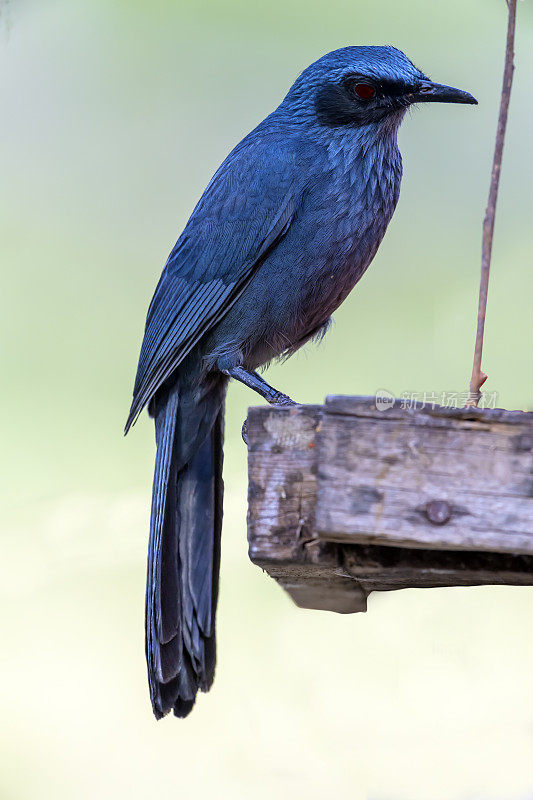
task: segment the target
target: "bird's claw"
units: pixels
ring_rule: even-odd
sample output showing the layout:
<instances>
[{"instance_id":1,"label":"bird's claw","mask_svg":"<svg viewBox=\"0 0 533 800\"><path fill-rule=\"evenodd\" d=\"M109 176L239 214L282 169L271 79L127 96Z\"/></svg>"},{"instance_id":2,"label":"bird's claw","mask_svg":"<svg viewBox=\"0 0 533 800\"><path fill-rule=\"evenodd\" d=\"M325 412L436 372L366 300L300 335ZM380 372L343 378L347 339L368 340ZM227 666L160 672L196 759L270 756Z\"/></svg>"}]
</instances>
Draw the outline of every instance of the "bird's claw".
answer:
<instances>
[{"instance_id":1,"label":"bird's claw","mask_svg":"<svg viewBox=\"0 0 533 800\"><path fill-rule=\"evenodd\" d=\"M288 396L280 392L275 392L275 394L270 397L266 398L268 402L272 405L281 406L292 406L298 404Z\"/></svg>"}]
</instances>

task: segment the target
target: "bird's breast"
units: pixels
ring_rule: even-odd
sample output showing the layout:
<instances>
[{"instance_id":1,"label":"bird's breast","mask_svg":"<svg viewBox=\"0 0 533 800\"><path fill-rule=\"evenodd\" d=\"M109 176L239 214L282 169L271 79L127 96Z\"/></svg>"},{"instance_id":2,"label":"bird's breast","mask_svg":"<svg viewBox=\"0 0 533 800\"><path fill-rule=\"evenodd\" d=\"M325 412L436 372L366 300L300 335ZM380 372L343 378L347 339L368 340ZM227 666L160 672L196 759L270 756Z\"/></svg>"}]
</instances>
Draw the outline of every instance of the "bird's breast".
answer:
<instances>
[{"instance_id":1,"label":"bird's breast","mask_svg":"<svg viewBox=\"0 0 533 800\"><path fill-rule=\"evenodd\" d=\"M308 198L309 207L303 217L302 246L305 262L301 265L305 274L303 303L315 315L315 306L320 306L320 313L331 314L339 306L361 277L371 262L382 240L397 204L402 174L401 158L395 141L376 144L366 149L359 147L330 151L329 167Z\"/></svg>"}]
</instances>

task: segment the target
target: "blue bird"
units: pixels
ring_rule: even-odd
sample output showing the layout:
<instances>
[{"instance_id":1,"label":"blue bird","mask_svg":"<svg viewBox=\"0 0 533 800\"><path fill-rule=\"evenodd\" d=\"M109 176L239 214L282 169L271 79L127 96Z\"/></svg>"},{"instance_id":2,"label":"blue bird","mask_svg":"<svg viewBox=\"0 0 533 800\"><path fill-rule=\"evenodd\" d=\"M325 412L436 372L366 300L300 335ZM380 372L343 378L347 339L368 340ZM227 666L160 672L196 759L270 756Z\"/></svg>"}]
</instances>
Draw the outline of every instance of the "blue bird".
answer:
<instances>
[{"instance_id":1,"label":"blue bird","mask_svg":"<svg viewBox=\"0 0 533 800\"><path fill-rule=\"evenodd\" d=\"M373 259L397 204L403 168L396 135L407 108L419 102L477 103L469 93L430 81L402 52L393 47L352 46L328 53L303 71L278 107L235 147L212 178L169 256L149 307L126 433L146 405L155 422L157 448L151 514L146 595L146 652L151 700L156 719L171 711L184 718L193 707L198 690L209 690L215 671L215 616L218 592L222 506L223 415L226 387L231 377L245 384L273 404L293 404L288 396L270 386L255 370L277 357L290 355L311 339L324 335L333 313L357 283Z\"/></svg>"}]
</instances>

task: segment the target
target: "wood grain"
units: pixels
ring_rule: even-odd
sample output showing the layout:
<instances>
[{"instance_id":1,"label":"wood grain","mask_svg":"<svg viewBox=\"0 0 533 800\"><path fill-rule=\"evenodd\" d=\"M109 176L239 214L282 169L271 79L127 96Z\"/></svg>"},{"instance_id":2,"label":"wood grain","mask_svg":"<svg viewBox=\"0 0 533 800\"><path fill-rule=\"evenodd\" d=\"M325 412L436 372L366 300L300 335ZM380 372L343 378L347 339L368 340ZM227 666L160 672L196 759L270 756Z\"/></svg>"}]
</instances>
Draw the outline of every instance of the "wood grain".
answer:
<instances>
[{"instance_id":1,"label":"wood grain","mask_svg":"<svg viewBox=\"0 0 533 800\"><path fill-rule=\"evenodd\" d=\"M438 407L413 412L409 409L393 408L379 412L370 401L334 398L327 402L322 421L319 449L318 492L316 522L319 538L343 542L388 544L413 548L460 549L533 554L533 414L479 409L445 409L443 414ZM428 503L444 501L449 507L449 519L443 524L432 524L427 511Z\"/></svg>"},{"instance_id":2,"label":"wood grain","mask_svg":"<svg viewBox=\"0 0 533 800\"><path fill-rule=\"evenodd\" d=\"M348 613L366 609L366 596L356 581L339 566L337 546L320 542L315 537L315 517L317 490L317 456L316 441L321 415L320 407L298 406L280 409L268 407L252 409L248 418L249 455L248 524L249 554L252 561L263 568L284 587L299 606Z\"/></svg>"}]
</instances>

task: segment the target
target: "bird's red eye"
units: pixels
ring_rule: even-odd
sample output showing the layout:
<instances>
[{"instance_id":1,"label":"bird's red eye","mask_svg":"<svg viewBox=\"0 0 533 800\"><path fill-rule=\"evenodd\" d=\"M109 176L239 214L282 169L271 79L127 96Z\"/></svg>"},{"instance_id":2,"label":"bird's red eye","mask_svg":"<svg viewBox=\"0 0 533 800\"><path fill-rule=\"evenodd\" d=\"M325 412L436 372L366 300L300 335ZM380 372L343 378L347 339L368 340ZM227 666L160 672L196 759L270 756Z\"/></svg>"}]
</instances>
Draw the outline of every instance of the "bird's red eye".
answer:
<instances>
[{"instance_id":1,"label":"bird's red eye","mask_svg":"<svg viewBox=\"0 0 533 800\"><path fill-rule=\"evenodd\" d=\"M375 93L375 89L372 85L365 83L357 83L353 86L353 90L358 97L364 100L368 100L374 97Z\"/></svg>"}]
</instances>

